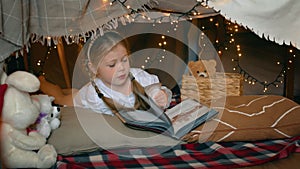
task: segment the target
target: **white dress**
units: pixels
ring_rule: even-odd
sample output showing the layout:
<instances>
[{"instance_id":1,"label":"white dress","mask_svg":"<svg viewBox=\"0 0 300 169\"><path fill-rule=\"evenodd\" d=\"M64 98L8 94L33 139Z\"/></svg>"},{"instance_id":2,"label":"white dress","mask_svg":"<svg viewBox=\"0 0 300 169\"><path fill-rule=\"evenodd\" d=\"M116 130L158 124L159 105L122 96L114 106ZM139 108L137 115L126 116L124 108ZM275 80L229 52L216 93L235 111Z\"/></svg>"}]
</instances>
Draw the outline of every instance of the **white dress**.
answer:
<instances>
[{"instance_id":1,"label":"white dress","mask_svg":"<svg viewBox=\"0 0 300 169\"><path fill-rule=\"evenodd\" d=\"M87 83L86 85L82 87L76 95L73 100L74 106L85 108L89 108L98 113L102 113L106 114L113 115L113 114L109 107L104 103L102 99L99 98L94 88L91 83ZM135 98L133 93L127 96L119 92L113 90L105 85L101 80L97 78L95 82L102 94L106 97L115 99L113 100L124 106L129 107L133 107L135 102ZM139 68L131 68L130 71L138 82L144 87L148 86L152 84L159 83L159 78L155 75L149 74L149 73ZM164 86L162 86L162 89L166 91L166 93L169 95L168 100L170 104L171 98L171 91Z\"/></svg>"}]
</instances>

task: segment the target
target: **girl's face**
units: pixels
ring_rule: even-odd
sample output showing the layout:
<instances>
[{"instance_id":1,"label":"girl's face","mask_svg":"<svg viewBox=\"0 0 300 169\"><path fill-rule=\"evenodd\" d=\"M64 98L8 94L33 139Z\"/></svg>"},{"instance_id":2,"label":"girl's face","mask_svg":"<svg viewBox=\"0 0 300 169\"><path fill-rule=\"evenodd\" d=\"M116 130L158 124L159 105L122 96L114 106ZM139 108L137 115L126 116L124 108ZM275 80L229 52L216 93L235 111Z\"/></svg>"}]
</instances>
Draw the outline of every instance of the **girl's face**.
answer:
<instances>
[{"instance_id":1,"label":"girl's face","mask_svg":"<svg viewBox=\"0 0 300 169\"><path fill-rule=\"evenodd\" d=\"M126 48L123 45L119 44L113 48L112 49L100 62L97 69L97 77L101 79L108 87L122 87L128 79L129 71L130 71L130 67L128 55Z\"/></svg>"}]
</instances>

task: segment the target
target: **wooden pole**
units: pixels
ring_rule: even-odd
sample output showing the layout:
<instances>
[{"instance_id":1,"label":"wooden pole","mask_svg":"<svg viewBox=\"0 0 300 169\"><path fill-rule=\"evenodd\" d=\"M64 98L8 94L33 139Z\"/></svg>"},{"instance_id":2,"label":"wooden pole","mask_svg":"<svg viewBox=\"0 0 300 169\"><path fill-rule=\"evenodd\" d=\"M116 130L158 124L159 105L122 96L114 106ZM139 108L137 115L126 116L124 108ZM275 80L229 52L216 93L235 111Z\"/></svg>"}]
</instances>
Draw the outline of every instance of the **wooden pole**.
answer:
<instances>
[{"instance_id":1,"label":"wooden pole","mask_svg":"<svg viewBox=\"0 0 300 169\"><path fill-rule=\"evenodd\" d=\"M295 65L295 59L294 57L290 57L287 53L289 53L290 52L286 52L284 56L285 56L285 62L286 72L284 86L284 96L292 100L294 99L294 87ZM286 50L290 50L288 48L288 46Z\"/></svg>"},{"instance_id":2,"label":"wooden pole","mask_svg":"<svg viewBox=\"0 0 300 169\"><path fill-rule=\"evenodd\" d=\"M27 51L24 46L23 51L23 57L24 67L26 71L29 71L28 55Z\"/></svg>"},{"instance_id":3,"label":"wooden pole","mask_svg":"<svg viewBox=\"0 0 300 169\"><path fill-rule=\"evenodd\" d=\"M64 46L61 38L60 38L57 45L57 49L60 62L64 77L66 85L67 88L71 88L71 84L70 77L68 69L67 62L65 57Z\"/></svg>"}]
</instances>

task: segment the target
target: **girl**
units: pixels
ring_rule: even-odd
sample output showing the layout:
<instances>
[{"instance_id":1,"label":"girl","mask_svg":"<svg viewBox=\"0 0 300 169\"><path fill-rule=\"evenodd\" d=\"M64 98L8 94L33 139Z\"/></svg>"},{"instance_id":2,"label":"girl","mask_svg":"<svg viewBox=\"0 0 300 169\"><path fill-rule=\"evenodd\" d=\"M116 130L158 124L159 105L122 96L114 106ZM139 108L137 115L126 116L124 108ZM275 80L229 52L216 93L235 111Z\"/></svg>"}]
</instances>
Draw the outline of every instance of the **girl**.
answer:
<instances>
[{"instance_id":1,"label":"girl","mask_svg":"<svg viewBox=\"0 0 300 169\"><path fill-rule=\"evenodd\" d=\"M168 107L171 101L171 91L164 86L157 85L159 82L158 77L150 74L143 70L138 68L130 68L129 59L129 50L128 43L117 32L107 32L103 35L99 35L94 38L89 39L79 54L79 58L83 58L85 66L90 78L90 82L84 86L78 91L74 91L71 93L67 93L59 87L46 81L44 77L39 77L41 84L41 91L47 94L55 97L55 103L62 105L72 105L91 109L99 113L111 114L119 109L131 108L147 110L150 106L142 99L138 95L139 93L143 95L149 96L155 101L157 105L163 108Z\"/></svg>"}]
</instances>

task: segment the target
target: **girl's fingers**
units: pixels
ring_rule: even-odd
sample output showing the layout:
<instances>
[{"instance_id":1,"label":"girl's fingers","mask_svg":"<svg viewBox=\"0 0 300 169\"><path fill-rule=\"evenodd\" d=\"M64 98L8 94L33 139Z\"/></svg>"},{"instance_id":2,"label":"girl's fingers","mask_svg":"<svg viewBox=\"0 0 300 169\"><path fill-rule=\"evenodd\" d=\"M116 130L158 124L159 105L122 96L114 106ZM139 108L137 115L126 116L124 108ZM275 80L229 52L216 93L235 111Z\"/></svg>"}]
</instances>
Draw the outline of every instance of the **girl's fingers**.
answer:
<instances>
[{"instance_id":1,"label":"girl's fingers","mask_svg":"<svg viewBox=\"0 0 300 169\"><path fill-rule=\"evenodd\" d=\"M155 95L153 99L154 99L157 104L162 107L164 107L167 103L167 96L165 92L163 91L158 92L156 95Z\"/></svg>"}]
</instances>

